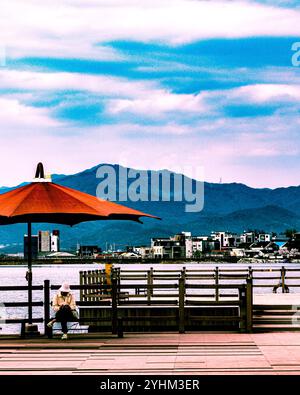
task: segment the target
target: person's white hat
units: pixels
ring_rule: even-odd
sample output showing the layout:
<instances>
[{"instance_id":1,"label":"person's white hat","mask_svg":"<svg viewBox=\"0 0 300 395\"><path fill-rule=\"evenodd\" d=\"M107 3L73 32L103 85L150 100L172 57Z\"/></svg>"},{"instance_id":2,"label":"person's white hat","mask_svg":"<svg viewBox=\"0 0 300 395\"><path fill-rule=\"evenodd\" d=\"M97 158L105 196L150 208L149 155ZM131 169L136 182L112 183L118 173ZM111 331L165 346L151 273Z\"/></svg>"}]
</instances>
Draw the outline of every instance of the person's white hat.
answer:
<instances>
[{"instance_id":1,"label":"person's white hat","mask_svg":"<svg viewBox=\"0 0 300 395\"><path fill-rule=\"evenodd\" d=\"M67 282L63 282L61 287L59 289L60 292L70 292L71 290L69 284Z\"/></svg>"}]
</instances>

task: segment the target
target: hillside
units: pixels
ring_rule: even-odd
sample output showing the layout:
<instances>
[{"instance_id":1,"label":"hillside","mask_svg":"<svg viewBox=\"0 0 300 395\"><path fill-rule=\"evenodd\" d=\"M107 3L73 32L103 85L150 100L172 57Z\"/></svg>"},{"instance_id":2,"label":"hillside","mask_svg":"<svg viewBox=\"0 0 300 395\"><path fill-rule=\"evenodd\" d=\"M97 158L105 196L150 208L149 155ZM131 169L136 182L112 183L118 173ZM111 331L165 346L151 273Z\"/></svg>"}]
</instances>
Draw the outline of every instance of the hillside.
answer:
<instances>
[{"instance_id":1,"label":"hillside","mask_svg":"<svg viewBox=\"0 0 300 395\"><path fill-rule=\"evenodd\" d=\"M80 224L72 228L64 226L56 226L45 224L34 225L34 230L56 228L61 230L61 237L62 247L67 248L74 247L77 242L84 243L98 244L104 247L106 242L115 243L120 247L129 244L149 244L150 237L167 236L182 231L191 231L195 234L207 234L214 230L223 229L235 232L241 232L246 229L262 229L269 231L281 232L288 228L300 228L300 186L294 187L271 189L266 188L262 189L251 188L245 185L236 183L226 184L206 183L204 185L204 208L201 212L191 213L185 212L185 202L171 201L159 201L153 202L149 201L125 202L120 203L161 217L162 221L145 219L143 225L124 221L117 221L103 222L99 221ZM72 188L94 195L100 180L95 176L99 165L74 175L53 175L53 181ZM1 251L22 251L23 235L27 228L23 223L16 225L0 227L0 245L9 245ZM116 191L117 195L125 188L117 186ZM117 165L113 165L117 175L121 168ZM6 192L7 188L0 188L0 193ZM164 170L163 175L169 175L168 171ZM150 181L148 180L148 186L150 191ZM142 197L146 198L145 194L141 193ZM132 179L127 182L129 186ZM194 187L196 182L192 180ZM147 175L151 175L148 170ZM162 191L160 187L160 197Z\"/></svg>"}]
</instances>

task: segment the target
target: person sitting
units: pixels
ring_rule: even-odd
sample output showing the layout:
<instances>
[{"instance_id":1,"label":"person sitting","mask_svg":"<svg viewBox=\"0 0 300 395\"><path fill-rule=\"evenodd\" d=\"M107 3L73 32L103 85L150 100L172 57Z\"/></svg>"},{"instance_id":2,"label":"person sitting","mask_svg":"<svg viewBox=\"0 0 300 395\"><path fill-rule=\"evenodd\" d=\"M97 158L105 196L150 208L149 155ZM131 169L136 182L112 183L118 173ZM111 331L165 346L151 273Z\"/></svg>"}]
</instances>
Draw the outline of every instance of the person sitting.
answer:
<instances>
[{"instance_id":1,"label":"person sitting","mask_svg":"<svg viewBox=\"0 0 300 395\"><path fill-rule=\"evenodd\" d=\"M71 292L70 286L67 282L63 282L62 286L59 289L57 294L53 298L52 307L55 312L55 318L50 321L47 325L50 329L56 321L61 323L63 335L62 336L62 340L67 340L68 336L67 334L68 332L67 322L74 321L78 319L76 308L76 304L74 295Z\"/></svg>"}]
</instances>

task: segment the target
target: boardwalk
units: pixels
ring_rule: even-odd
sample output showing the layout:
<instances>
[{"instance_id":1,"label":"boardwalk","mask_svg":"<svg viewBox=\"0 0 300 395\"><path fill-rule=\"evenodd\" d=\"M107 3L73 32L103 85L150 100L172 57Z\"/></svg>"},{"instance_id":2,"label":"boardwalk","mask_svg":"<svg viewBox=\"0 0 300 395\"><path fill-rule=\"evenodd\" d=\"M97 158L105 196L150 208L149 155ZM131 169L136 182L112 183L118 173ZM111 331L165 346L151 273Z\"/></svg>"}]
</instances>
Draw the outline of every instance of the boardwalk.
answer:
<instances>
[{"instance_id":1,"label":"boardwalk","mask_svg":"<svg viewBox=\"0 0 300 395\"><path fill-rule=\"evenodd\" d=\"M228 374L273 375L300 374L300 333L282 332L255 334L225 333L179 333L154 334L126 334L125 338L119 339L107 334L100 335L96 340L89 335L78 337L74 335L66 343L59 340L34 339L30 340L0 339L0 374L59 374L78 375L95 374L100 375L137 374L156 375L160 374L177 375L193 375Z\"/></svg>"}]
</instances>

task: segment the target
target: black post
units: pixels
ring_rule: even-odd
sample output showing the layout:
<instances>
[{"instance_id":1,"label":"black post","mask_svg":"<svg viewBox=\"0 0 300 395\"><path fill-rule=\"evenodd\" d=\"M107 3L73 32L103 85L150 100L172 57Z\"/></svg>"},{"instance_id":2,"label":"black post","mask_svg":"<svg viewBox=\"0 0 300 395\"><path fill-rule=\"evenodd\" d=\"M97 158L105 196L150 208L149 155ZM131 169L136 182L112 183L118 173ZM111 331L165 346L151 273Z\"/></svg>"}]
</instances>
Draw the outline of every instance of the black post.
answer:
<instances>
[{"instance_id":1,"label":"black post","mask_svg":"<svg viewBox=\"0 0 300 395\"><path fill-rule=\"evenodd\" d=\"M186 297L186 289L185 285L186 281L186 267L183 267L181 273L181 275L184 281L184 294Z\"/></svg>"},{"instance_id":2,"label":"black post","mask_svg":"<svg viewBox=\"0 0 300 395\"><path fill-rule=\"evenodd\" d=\"M47 325L50 320L50 281L48 280L44 280L44 334L49 336L47 337L49 337L50 333L49 329ZM52 329L51 332L52 334Z\"/></svg>"},{"instance_id":3,"label":"black post","mask_svg":"<svg viewBox=\"0 0 300 395\"><path fill-rule=\"evenodd\" d=\"M179 317L179 333L185 333L185 280L183 276L183 274L179 279L179 307L178 311Z\"/></svg>"},{"instance_id":4,"label":"black post","mask_svg":"<svg viewBox=\"0 0 300 395\"><path fill-rule=\"evenodd\" d=\"M249 266L248 269L248 277L252 279L253 277L253 270L251 266Z\"/></svg>"},{"instance_id":5,"label":"black post","mask_svg":"<svg viewBox=\"0 0 300 395\"><path fill-rule=\"evenodd\" d=\"M115 273L113 273L112 280L112 334L117 334L118 318L118 294L117 296L118 291L117 286L118 288L117 279L115 276Z\"/></svg>"},{"instance_id":6,"label":"black post","mask_svg":"<svg viewBox=\"0 0 300 395\"><path fill-rule=\"evenodd\" d=\"M151 285L150 290L150 294L153 298L153 282L154 270L152 266L150 269L150 287Z\"/></svg>"},{"instance_id":7,"label":"black post","mask_svg":"<svg viewBox=\"0 0 300 395\"><path fill-rule=\"evenodd\" d=\"M150 270L148 270L147 273L147 304L150 305L151 305L151 276L152 274Z\"/></svg>"},{"instance_id":8,"label":"black post","mask_svg":"<svg viewBox=\"0 0 300 395\"><path fill-rule=\"evenodd\" d=\"M215 298L216 302L219 302L219 269L217 266L215 269Z\"/></svg>"},{"instance_id":9,"label":"black post","mask_svg":"<svg viewBox=\"0 0 300 395\"><path fill-rule=\"evenodd\" d=\"M240 312L240 316L241 320L240 323L240 332L246 332L247 330L247 313L246 294L246 286L244 283L239 289L239 296Z\"/></svg>"},{"instance_id":10,"label":"black post","mask_svg":"<svg viewBox=\"0 0 300 395\"><path fill-rule=\"evenodd\" d=\"M29 324L32 324L32 231L31 222L28 222L28 240L27 247L28 245L27 251L28 259L28 269L27 273L28 289L28 320Z\"/></svg>"},{"instance_id":11,"label":"black post","mask_svg":"<svg viewBox=\"0 0 300 395\"><path fill-rule=\"evenodd\" d=\"M285 277L286 271L284 266L282 266L281 271L281 281L282 289L282 293L285 293L286 291L285 281Z\"/></svg>"},{"instance_id":12,"label":"black post","mask_svg":"<svg viewBox=\"0 0 300 395\"><path fill-rule=\"evenodd\" d=\"M252 281L252 277L248 277L246 281L246 315L247 319L246 320L246 329L247 333L248 333L252 332L253 322L253 292Z\"/></svg>"}]
</instances>

